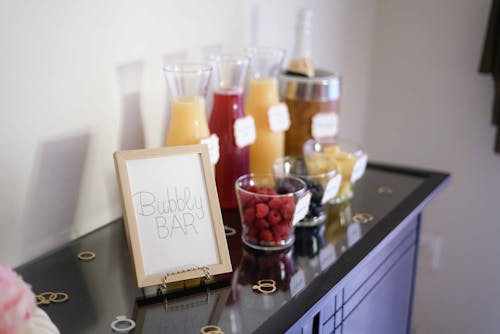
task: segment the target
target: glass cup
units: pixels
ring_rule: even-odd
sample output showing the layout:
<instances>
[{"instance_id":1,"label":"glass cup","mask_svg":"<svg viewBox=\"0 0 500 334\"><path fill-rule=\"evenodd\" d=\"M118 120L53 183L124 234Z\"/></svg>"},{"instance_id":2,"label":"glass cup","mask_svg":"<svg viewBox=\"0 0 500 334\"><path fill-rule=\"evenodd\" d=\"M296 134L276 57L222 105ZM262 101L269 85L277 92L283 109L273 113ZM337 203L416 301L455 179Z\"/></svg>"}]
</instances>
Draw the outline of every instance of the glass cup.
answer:
<instances>
[{"instance_id":1,"label":"glass cup","mask_svg":"<svg viewBox=\"0 0 500 334\"><path fill-rule=\"evenodd\" d=\"M166 140L166 146L199 144L201 139L207 138L210 134L205 111L205 103L212 67L208 64L182 63L184 64L171 64L164 67L164 72L170 94L172 99L171 120L169 129Z\"/></svg>"},{"instance_id":2,"label":"glass cup","mask_svg":"<svg viewBox=\"0 0 500 334\"><path fill-rule=\"evenodd\" d=\"M319 173L328 171L334 169L342 175L342 182L338 194L331 203L340 203L351 199L354 194L353 189L353 185L363 176L366 169L367 161L368 157L364 150L359 146L342 140L336 140L331 138L316 140L310 139L303 144L303 153L308 170L313 173Z\"/></svg>"},{"instance_id":3,"label":"glass cup","mask_svg":"<svg viewBox=\"0 0 500 334\"><path fill-rule=\"evenodd\" d=\"M212 112L210 116L209 125L210 131L219 137L220 157L215 169L215 178L221 207L226 208L235 208L237 204L235 192L234 183L238 177L249 173L249 146L241 147L237 146L235 134L235 122L245 116L243 108L243 84L247 69L249 60L245 55L234 55L219 55L211 58L214 70L214 94Z\"/></svg>"},{"instance_id":4,"label":"glass cup","mask_svg":"<svg viewBox=\"0 0 500 334\"><path fill-rule=\"evenodd\" d=\"M273 165L273 174L277 177L281 177L289 175L293 175L298 177L303 180L311 194L311 197L308 214L302 220L297 223L298 226L316 226L323 223L326 219L326 215L324 206L328 201L336 196L340 185L340 175L333 169L319 173L311 171L307 169L306 162L304 158L300 156L288 156L276 159ZM327 191L325 196L325 189Z\"/></svg>"},{"instance_id":5,"label":"glass cup","mask_svg":"<svg viewBox=\"0 0 500 334\"><path fill-rule=\"evenodd\" d=\"M306 185L301 179L294 176L275 177L270 174L248 174L242 176L236 180L235 185L240 215L242 223L242 239L244 243L253 248L263 250L274 250L287 248L293 244L294 240L294 230L293 217L295 213L295 208L299 198L306 192Z\"/></svg>"}]
</instances>

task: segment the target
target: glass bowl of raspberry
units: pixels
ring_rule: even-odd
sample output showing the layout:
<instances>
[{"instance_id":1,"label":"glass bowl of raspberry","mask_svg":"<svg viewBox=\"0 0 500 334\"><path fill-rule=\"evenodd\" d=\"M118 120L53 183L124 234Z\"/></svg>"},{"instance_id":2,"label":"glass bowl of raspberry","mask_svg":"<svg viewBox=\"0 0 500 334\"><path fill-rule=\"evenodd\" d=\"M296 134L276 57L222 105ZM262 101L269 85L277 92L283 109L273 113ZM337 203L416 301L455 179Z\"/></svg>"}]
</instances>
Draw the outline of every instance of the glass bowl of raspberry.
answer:
<instances>
[{"instance_id":1,"label":"glass bowl of raspberry","mask_svg":"<svg viewBox=\"0 0 500 334\"><path fill-rule=\"evenodd\" d=\"M341 185L342 177L334 168L326 169L320 172L308 169L305 158L300 156L287 156L276 159L272 167L274 177L280 177L293 175L303 180L311 194L311 197L308 212L304 218L297 223L297 226L317 226L323 223L326 219L325 204L336 197Z\"/></svg>"},{"instance_id":2,"label":"glass bowl of raspberry","mask_svg":"<svg viewBox=\"0 0 500 334\"><path fill-rule=\"evenodd\" d=\"M245 244L255 249L264 250L273 250L284 249L292 245L294 241L294 226L293 221L296 205L301 196L306 192L307 188L306 184L300 178L293 176L276 177L271 174L245 174L236 180L235 185L240 215L242 223L242 239Z\"/></svg>"}]
</instances>

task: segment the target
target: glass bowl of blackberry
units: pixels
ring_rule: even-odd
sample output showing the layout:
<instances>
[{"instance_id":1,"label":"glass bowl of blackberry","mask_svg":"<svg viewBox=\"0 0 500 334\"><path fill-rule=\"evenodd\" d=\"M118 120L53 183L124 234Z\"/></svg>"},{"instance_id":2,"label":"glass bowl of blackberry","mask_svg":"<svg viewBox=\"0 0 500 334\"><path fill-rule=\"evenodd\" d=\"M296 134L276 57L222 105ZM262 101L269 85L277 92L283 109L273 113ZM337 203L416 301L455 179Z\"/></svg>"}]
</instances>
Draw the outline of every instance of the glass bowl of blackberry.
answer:
<instances>
[{"instance_id":1,"label":"glass bowl of blackberry","mask_svg":"<svg viewBox=\"0 0 500 334\"><path fill-rule=\"evenodd\" d=\"M336 197L341 184L341 176L334 168L321 172L312 172L307 167L305 158L300 156L286 156L281 158L277 158L273 164L273 175L276 177L295 176L304 181L311 196L308 213L302 220L297 223L297 226L316 226L321 224L326 220L325 204Z\"/></svg>"}]
</instances>

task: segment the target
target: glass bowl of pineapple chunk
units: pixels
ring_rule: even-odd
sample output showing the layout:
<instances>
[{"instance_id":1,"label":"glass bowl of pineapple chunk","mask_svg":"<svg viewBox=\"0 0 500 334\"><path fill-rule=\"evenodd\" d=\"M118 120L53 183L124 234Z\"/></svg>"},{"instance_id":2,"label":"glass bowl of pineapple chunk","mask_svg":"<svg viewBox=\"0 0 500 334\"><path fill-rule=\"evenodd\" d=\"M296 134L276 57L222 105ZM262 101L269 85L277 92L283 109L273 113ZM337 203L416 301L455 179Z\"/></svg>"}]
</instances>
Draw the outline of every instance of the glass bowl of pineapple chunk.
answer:
<instances>
[{"instance_id":1,"label":"glass bowl of pineapple chunk","mask_svg":"<svg viewBox=\"0 0 500 334\"><path fill-rule=\"evenodd\" d=\"M326 138L317 140L311 139L305 142L303 146L303 154L307 168L312 173L323 173L327 171L335 170L342 175L342 182L337 195L330 203L341 203L350 199L354 196L353 186L365 173L368 157L365 151L361 146L342 140L338 140L331 138Z\"/></svg>"}]
</instances>

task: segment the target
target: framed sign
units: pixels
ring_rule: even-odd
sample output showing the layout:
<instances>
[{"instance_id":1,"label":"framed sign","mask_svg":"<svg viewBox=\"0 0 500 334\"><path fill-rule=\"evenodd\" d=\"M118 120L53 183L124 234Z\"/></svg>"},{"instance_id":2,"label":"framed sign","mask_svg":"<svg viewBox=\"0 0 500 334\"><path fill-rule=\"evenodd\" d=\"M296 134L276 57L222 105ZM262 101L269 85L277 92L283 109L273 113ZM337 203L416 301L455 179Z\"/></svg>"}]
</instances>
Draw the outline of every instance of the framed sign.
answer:
<instances>
[{"instance_id":1,"label":"framed sign","mask_svg":"<svg viewBox=\"0 0 500 334\"><path fill-rule=\"evenodd\" d=\"M114 157L116 171L122 200L127 238L132 256L138 287L143 287L229 272L232 270L216 188L206 144L163 148L125 151L115 152Z\"/></svg>"}]
</instances>

